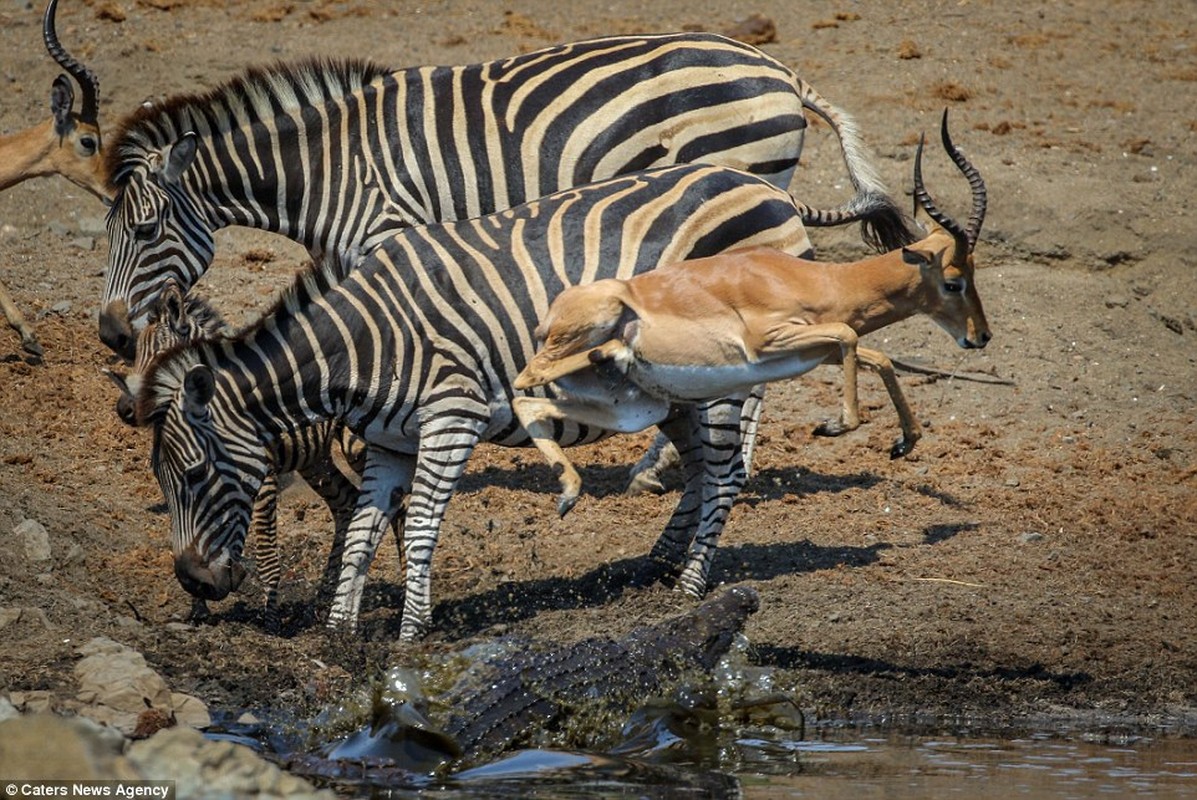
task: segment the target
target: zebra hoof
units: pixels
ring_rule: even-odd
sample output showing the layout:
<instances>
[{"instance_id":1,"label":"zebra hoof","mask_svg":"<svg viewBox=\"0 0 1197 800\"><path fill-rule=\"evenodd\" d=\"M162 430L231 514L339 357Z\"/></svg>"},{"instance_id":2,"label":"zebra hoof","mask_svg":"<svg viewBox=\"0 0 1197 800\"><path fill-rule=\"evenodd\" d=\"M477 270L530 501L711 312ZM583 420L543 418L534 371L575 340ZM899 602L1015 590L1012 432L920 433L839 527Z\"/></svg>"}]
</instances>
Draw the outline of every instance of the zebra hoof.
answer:
<instances>
[{"instance_id":1,"label":"zebra hoof","mask_svg":"<svg viewBox=\"0 0 1197 800\"><path fill-rule=\"evenodd\" d=\"M664 485L657 475L647 472L643 472L634 476L625 490L624 494L628 496L635 496L649 493L659 495L664 494L666 490Z\"/></svg>"}]
</instances>

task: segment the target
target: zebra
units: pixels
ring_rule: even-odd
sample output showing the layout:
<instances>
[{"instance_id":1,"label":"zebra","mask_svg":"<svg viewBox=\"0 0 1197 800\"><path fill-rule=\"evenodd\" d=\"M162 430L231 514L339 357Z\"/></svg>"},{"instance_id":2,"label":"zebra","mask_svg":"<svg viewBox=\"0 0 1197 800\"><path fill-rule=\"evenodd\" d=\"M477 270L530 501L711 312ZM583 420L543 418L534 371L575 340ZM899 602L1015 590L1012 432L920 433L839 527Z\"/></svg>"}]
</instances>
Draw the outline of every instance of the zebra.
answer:
<instances>
[{"instance_id":1,"label":"zebra","mask_svg":"<svg viewBox=\"0 0 1197 800\"><path fill-rule=\"evenodd\" d=\"M166 279L188 290L204 273L214 257L214 230L232 224L267 229L301 242L315 258L353 248L369 249L404 227L488 214L561 189L653 166L702 161L758 173L783 190L790 185L802 148L808 110L827 121L838 137L855 197L835 210L801 209L804 223L818 227L862 220L865 240L883 251L917 239L876 173L855 122L784 65L754 47L711 33L614 36L562 45L503 60L453 67L419 67L393 71L365 61L315 61L251 70L204 95L183 95L140 110L121 122L109 151L108 170L118 195L108 217L109 259L99 324L101 340L130 359L136 330ZM761 405L756 395L745 416L747 451L751 450ZM633 486L659 487L654 471Z\"/></svg>"},{"instance_id":2,"label":"zebra","mask_svg":"<svg viewBox=\"0 0 1197 800\"><path fill-rule=\"evenodd\" d=\"M406 574L400 638L411 642L431 624L430 561L447 503L475 445L482 440L515 447L531 444L512 411L512 381L535 351L534 328L555 295L567 286L606 277L627 276L687 258L760 243L794 254L812 253L799 206L788 193L749 173L709 165L680 165L641 172L557 193L508 210L470 220L406 229L383 242L341 277L334 266L308 273L274 311L234 339L219 338L168 351L150 364L137 395L136 415L155 430L151 464L170 507L175 562L215 598L233 589L253 496L268 470L271 443L294 429L327 419L338 419L367 442L364 473L328 626L356 628L367 568L401 497L408 495L402 526ZM738 424L721 424L696 412L669 425L687 466L687 481L676 510L653 550L654 557L678 561L699 526L720 528L735 495L723 490L740 463L738 440L703 472L693 454L706 433L734 442ZM556 433L564 446L594 441L609 432L564 423Z\"/></svg>"},{"instance_id":3,"label":"zebra","mask_svg":"<svg viewBox=\"0 0 1197 800\"><path fill-rule=\"evenodd\" d=\"M712 163L750 171L786 189L798 164L806 125L804 108L828 122L839 139L855 197L831 210L803 208L803 222L817 227L863 221L865 239L882 251L917 239L876 173L856 124L787 67L754 47L714 34L678 33L608 37L560 45L510 58L464 66L391 69L362 60L315 60L251 69L207 93L177 96L139 109L119 123L108 149L108 172L117 195L107 219L110 248L99 323L101 341L128 359L157 293L169 278L186 291L205 273L215 255L214 230L233 224L277 232L303 244L315 258L356 247L367 250L403 227L488 214L562 189L646 168L677 163Z\"/></svg>"},{"instance_id":4,"label":"zebra","mask_svg":"<svg viewBox=\"0 0 1197 800\"><path fill-rule=\"evenodd\" d=\"M278 604L282 570L277 541L277 508L280 476L297 471L327 505L334 520L336 532L319 593L327 602L338 573L346 529L357 499L357 488L353 479L345 475L334 460L333 445L338 445L348 468L360 478L364 457L364 445L336 422L324 422L297 430L279 438L271 457L273 463L254 500L251 522L258 576L263 589L263 628L276 633L282 628ZM230 330L221 316L207 300L192 292L185 296L173 282L167 282L146 327L139 332L134 363L128 375L105 369L105 373L121 392L116 403L116 414L129 425L137 425L133 398L155 356L181 345L227 334ZM178 572L180 582L193 596L191 620L208 617L204 584L191 581L188 569Z\"/></svg>"}]
</instances>

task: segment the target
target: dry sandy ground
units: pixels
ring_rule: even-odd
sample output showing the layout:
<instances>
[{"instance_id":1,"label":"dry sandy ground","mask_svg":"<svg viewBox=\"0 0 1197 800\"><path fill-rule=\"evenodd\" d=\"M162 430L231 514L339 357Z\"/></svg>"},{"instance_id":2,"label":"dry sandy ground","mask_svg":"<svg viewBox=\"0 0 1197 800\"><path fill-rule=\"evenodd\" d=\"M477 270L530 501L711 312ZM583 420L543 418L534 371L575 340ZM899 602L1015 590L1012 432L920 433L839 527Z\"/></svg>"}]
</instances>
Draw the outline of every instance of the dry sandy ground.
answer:
<instances>
[{"instance_id":1,"label":"dry sandy ground","mask_svg":"<svg viewBox=\"0 0 1197 800\"><path fill-rule=\"evenodd\" d=\"M382 3L66 0L59 12L61 39L99 73L103 85L102 120L110 126L145 97L211 86L250 64L314 54L359 55L398 65L473 61L603 33L700 27L719 30L755 11L775 20L779 39L766 48L858 118L895 193L909 190L913 144L951 106L957 140L984 173L992 198L979 252L979 283L995 338L985 352L966 354L924 319L875 334L872 344L906 361L1010 381L1008 385L906 374L902 380L926 433L910 458L888 460L896 420L877 382L863 380L869 424L839 441L815 440L810 429L835 408L839 374L829 368L771 389L754 473L727 527L713 577L756 586L764 604L747 629L756 663L776 668L805 708L820 715L963 720L1189 720L1197 703L1197 532L1197 429L1193 421L1197 327L1197 244L1191 200L1197 193L1197 7L1184 1L1074 0L1025 11L1022 4L977 1L857 3L841 0L718 2ZM301 703L326 696L369 665L402 661L407 650L393 643L401 585L389 544L372 573L361 645L329 649L322 631L303 622L328 540L327 514L302 486L290 491L282 515L287 637L267 637L255 624L256 593L217 606L219 625L178 626L189 606L172 575L161 499L148 467L149 437L116 421L95 322L106 255L101 206L61 181L41 181L0 195L0 276L38 325L46 363L26 364L11 333L0 346L0 607L35 609L0 629L0 692L46 691L53 707L71 708L76 644L99 633L136 646L174 685L217 707ZM642 435L576 451L589 492L564 522L553 515L554 482L534 452L482 448L448 514L435 564L435 646L505 630L561 640L624 629L687 604L665 589L627 589L626 582L668 517L676 496L626 498L620 494L628 457L648 441ZM294 245L253 231L221 233L218 260L203 287L235 321L250 318L304 261ZM55 69L39 45L40 10L9 1L0 11L0 128L10 131L42 118ZM829 204L847 195L837 144L824 125L811 130L793 191L806 202ZM927 185L953 213L966 214L966 187L938 152L931 151ZM849 259L864 253L854 231L816 230L811 237L826 256ZM14 528L28 517L49 531L50 561L30 561Z\"/></svg>"}]
</instances>

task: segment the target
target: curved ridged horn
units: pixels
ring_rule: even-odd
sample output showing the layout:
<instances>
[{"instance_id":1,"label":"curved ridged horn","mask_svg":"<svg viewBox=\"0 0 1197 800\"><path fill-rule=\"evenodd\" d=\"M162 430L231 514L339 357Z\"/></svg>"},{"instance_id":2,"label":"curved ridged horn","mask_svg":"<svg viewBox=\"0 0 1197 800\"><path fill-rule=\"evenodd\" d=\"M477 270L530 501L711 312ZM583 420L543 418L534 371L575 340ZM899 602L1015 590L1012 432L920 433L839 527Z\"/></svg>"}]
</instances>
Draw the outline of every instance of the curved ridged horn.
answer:
<instances>
[{"instance_id":1,"label":"curved ridged horn","mask_svg":"<svg viewBox=\"0 0 1197 800\"><path fill-rule=\"evenodd\" d=\"M941 136L944 147L953 161L968 180L972 194L972 208L965 232L970 252L974 249L980 233L987 207L987 194L985 184L978 171L957 147L953 143L948 132L948 109L944 109L941 125Z\"/></svg>"},{"instance_id":2,"label":"curved ridged horn","mask_svg":"<svg viewBox=\"0 0 1197 800\"><path fill-rule=\"evenodd\" d=\"M80 117L83 121L93 124L98 124L98 110L99 82L96 75L66 52L58 40L55 29L55 19L57 0L49 0L43 20L43 36L47 50L53 59L74 78L81 88L82 98Z\"/></svg>"},{"instance_id":3,"label":"curved ridged horn","mask_svg":"<svg viewBox=\"0 0 1197 800\"><path fill-rule=\"evenodd\" d=\"M941 135L945 148L952 159L968 180L972 191L973 205L968 227L963 229L956 221L936 207L923 183L921 168L921 158L926 136L921 136L916 155L914 170L915 201L932 219L966 247L969 253L974 249L984 217L987 203L987 197L984 183L978 171L953 144L948 132L947 113L945 108L941 125Z\"/></svg>"}]
</instances>

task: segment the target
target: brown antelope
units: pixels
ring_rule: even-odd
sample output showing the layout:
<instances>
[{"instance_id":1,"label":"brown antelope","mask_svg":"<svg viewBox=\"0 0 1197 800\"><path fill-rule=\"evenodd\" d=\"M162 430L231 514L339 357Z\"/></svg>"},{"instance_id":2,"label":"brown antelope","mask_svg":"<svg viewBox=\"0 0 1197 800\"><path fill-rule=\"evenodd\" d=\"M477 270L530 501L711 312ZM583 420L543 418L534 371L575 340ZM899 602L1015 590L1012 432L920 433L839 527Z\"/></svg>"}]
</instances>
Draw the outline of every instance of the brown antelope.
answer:
<instances>
[{"instance_id":1,"label":"brown antelope","mask_svg":"<svg viewBox=\"0 0 1197 800\"><path fill-rule=\"evenodd\" d=\"M980 175L950 140L945 110L941 128L944 148L972 186L972 213L965 228L936 208L923 183L921 168L923 141L919 142L914 165L915 200L932 220L929 235L911 245L853 263L823 263L797 258L769 248L750 248L680 263L623 280L610 279L566 289L554 299L536 334L541 347L513 384L519 390L556 382L564 398L516 397L512 405L521 422L559 476L562 490L557 509L563 515L577 502L581 479L552 436L553 420L567 420L623 432L637 431L668 418L672 407L743 395L752 385L796 377L826 362L842 361L845 378L841 418L823 423L815 432L835 436L860 426L856 379L857 362L879 373L899 416L902 435L890 451L893 458L909 453L920 434L886 355L857 345L858 337L917 314L927 314L965 348L984 348L991 336L975 285L973 253L986 211L986 190Z\"/></svg>"},{"instance_id":2,"label":"brown antelope","mask_svg":"<svg viewBox=\"0 0 1197 800\"><path fill-rule=\"evenodd\" d=\"M50 56L77 81L82 92L82 103L79 113L73 112L74 90L67 74L60 74L53 82L50 95L50 117L41 123L13 134L0 136L0 191L33 177L61 175L105 201L113 196L107 184L98 119L99 82L95 75L65 51L59 42L55 30L56 0L50 0L43 19L43 38ZM43 353L33 331L13 302L5 286L0 282L0 307L9 323L21 336L23 350L40 359Z\"/></svg>"}]
</instances>

